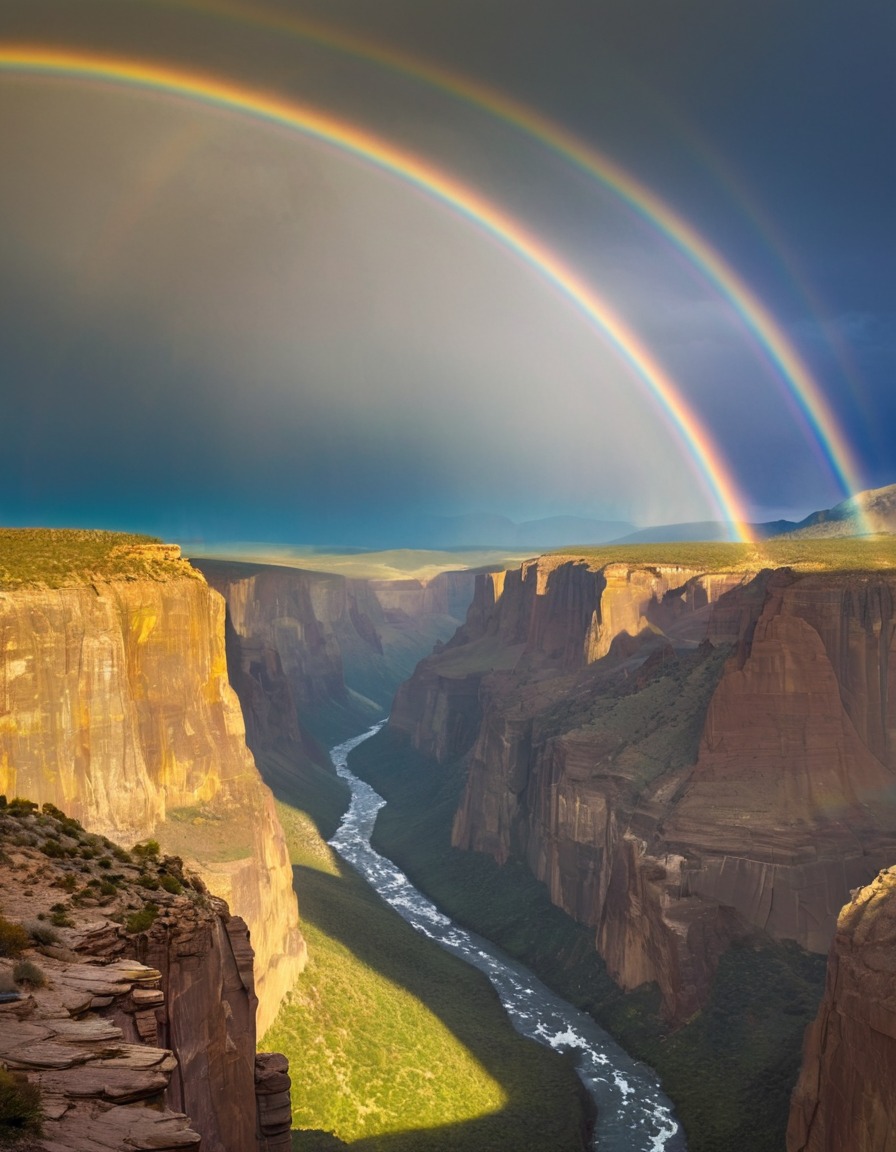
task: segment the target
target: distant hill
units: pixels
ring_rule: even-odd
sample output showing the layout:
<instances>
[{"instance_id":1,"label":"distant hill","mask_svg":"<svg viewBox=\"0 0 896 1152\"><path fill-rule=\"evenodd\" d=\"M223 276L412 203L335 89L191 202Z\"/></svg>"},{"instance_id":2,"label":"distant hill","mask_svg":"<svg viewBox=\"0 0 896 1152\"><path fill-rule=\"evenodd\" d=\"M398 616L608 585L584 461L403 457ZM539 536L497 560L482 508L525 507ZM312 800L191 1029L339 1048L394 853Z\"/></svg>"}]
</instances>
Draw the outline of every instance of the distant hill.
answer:
<instances>
[{"instance_id":1,"label":"distant hill","mask_svg":"<svg viewBox=\"0 0 896 1152\"><path fill-rule=\"evenodd\" d=\"M469 514L450 517L425 517L415 530L416 547L444 549L485 546L502 548L547 549L577 544L581 545L605 543L636 529L630 522L599 520L573 516L558 516L517 523L501 515Z\"/></svg>"},{"instance_id":2,"label":"distant hill","mask_svg":"<svg viewBox=\"0 0 896 1152\"><path fill-rule=\"evenodd\" d=\"M869 529L874 533L887 534L896 534L896 483L882 487L858 493L830 509L814 512L797 524L789 534L798 537L840 537L866 534Z\"/></svg>"},{"instance_id":3,"label":"distant hill","mask_svg":"<svg viewBox=\"0 0 896 1152\"><path fill-rule=\"evenodd\" d=\"M762 540L777 536L801 538L822 538L860 536L871 532L877 534L896 534L896 484L858 493L832 508L813 512L799 522L780 520L749 525L753 539ZM731 525L722 521L702 521L655 526L631 532L610 542L616 544L695 542L719 542L731 539Z\"/></svg>"},{"instance_id":4,"label":"distant hill","mask_svg":"<svg viewBox=\"0 0 896 1152\"><path fill-rule=\"evenodd\" d=\"M732 536L731 526L728 522L712 521L702 521L656 526L636 531L612 541L615 544L695 542L721 542L730 540ZM787 534L798 525L794 521L781 520L749 525L753 539L765 539L778 535Z\"/></svg>"}]
</instances>

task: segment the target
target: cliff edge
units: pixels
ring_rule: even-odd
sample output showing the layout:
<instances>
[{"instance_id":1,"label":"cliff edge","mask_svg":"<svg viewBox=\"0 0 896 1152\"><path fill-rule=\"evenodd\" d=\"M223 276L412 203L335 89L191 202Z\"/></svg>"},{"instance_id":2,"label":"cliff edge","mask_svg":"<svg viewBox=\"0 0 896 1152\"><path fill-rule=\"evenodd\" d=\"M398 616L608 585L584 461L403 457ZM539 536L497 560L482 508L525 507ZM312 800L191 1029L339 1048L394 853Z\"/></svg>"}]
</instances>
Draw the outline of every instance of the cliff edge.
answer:
<instances>
[{"instance_id":1,"label":"cliff edge","mask_svg":"<svg viewBox=\"0 0 896 1152\"><path fill-rule=\"evenodd\" d=\"M159 856L154 847L131 854L103 838L85 832L77 822L48 805L39 813L31 801L3 802L0 818L0 1058L21 1098L38 1104L21 1130L32 1148L55 1152L172 1149L200 1146L210 1152L286 1152L290 1146L289 1080L284 1059L276 1054L257 1055L252 953L245 922L230 915L226 903L207 894L200 879L185 874L179 859ZM15 1132L7 1107L0 1139Z\"/></svg>"},{"instance_id":2,"label":"cliff edge","mask_svg":"<svg viewBox=\"0 0 896 1152\"><path fill-rule=\"evenodd\" d=\"M224 600L169 546L90 533L5 533L2 537L0 596L0 792L50 803L74 816L89 830L129 844L153 836L169 851L185 858L249 925L256 958L259 1030L263 1034L303 966L305 955L287 850L269 789L262 783L246 743L242 712L226 673ZM35 535L48 549L29 565L17 561L38 551L28 540ZM94 551L85 556L85 536Z\"/></svg>"}]
</instances>

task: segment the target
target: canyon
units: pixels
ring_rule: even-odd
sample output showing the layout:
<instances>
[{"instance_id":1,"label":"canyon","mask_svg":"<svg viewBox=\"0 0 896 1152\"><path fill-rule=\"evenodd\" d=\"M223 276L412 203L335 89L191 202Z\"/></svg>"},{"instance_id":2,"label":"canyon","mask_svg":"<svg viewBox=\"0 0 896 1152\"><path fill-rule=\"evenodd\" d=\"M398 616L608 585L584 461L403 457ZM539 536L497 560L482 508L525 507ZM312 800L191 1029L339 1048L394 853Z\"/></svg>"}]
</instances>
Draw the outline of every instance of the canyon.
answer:
<instances>
[{"instance_id":1,"label":"canyon","mask_svg":"<svg viewBox=\"0 0 896 1152\"><path fill-rule=\"evenodd\" d=\"M681 546L677 559L608 560L587 554L544 556L509 572L445 573L428 580L364 580L286 567L210 560L188 564L169 546L146 544L126 572L85 571L62 581L33 579L0 590L0 790L70 813L93 835L129 843L153 839L200 877L204 903L164 909L149 931L132 937L106 917L85 935L67 938L63 968L88 954L105 963L139 962L158 976L132 981L112 1013L125 1041L156 1044L168 1109L182 1145L190 1124L215 1149L216 1114L237 1096L248 1117L266 1116L270 1150L283 1146L285 1062L273 1055L253 1068L255 995L261 1037L306 963L288 856L270 791L261 780L301 779L301 765L315 765L309 788L337 786L321 766L323 741L358 729L386 711L398 680L388 733L421 756L424 773L463 773L450 834L454 849L527 870L560 910L583 928L614 981L627 992L656 984L663 1017L673 1032L707 1008L719 967L732 949L786 941L830 958L827 995L808 1037L788 1135L788 1152L875 1148L896 1107L874 1078L892 1063L892 865L896 858L896 707L888 692L894 653L896 579L887 568L841 570L820 564L726 563L724 551L705 562ZM245 1104L253 1076L261 1104ZM227 1077L241 1067L239 1092ZM179 1071L164 1063L176 1049Z\"/></svg>"},{"instance_id":2,"label":"canyon","mask_svg":"<svg viewBox=\"0 0 896 1152\"><path fill-rule=\"evenodd\" d=\"M442 764L463 756L467 781L454 823L453 842L458 847L525 862L559 907L593 930L595 947L623 989L656 982L670 1020L684 1021L705 1002L718 959L732 941L756 933L826 952L842 902L896 857L896 776L892 740L896 709L887 689L894 660L894 578L886 573L804 573L788 569L749 571L618 564L593 565L580 559L547 556L502 577L481 576L466 624L442 651L426 659L398 693L390 723L418 750Z\"/></svg>"}]
</instances>

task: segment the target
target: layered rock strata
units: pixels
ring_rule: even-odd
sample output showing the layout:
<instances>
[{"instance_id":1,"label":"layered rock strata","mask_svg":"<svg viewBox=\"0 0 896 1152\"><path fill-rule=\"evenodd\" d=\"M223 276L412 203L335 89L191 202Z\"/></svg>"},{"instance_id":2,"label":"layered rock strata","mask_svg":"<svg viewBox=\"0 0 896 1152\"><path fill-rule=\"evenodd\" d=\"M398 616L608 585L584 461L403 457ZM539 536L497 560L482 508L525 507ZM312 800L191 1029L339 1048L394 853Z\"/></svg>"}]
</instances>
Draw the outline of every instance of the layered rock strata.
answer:
<instances>
[{"instance_id":1,"label":"layered rock strata","mask_svg":"<svg viewBox=\"0 0 896 1152\"><path fill-rule=\"evenodd\" d=\"M245 922L230 915L225 902L208 895L199 879L185 876L177 859L129 855L84 832L63 816L14 808L0 812L0 889L7 951L22 952L14 934L31 936L30 945L16 960L0 960L0 978L6 991L0 999L0 1060L11 1071L25 1075L40 1091L44 1122L37 1146L51 1152L81 1152L198 1147L214 1152L286 1152L290 1146L289 1079L284 1058L275 1054L257 1055L252 951Z\"/></svg>"},{"instance_id":2,"label":"layered rock strata","mask_svg":"<svg viewBox=\"0 0 896 1152\"><path fill-rule=\"evenodd\" d=\"M424 661L398 694L390 723L421 751L443 763L464 756L468 778L453 828L456 846L524 860L563 910L594 928L596 947L623 988L656 980L671 1018L686 1019L704 999L718 957L733 938L757 931L826 951L840 906L848 893L896 855L896 769L892 740L896 707L888 692L894 657L893 578L887 575L707 572L681 567L614 565L594 568L584 561L544 558L498 580L482 576L466 624L443 650Z\"/></svg>"},{"instance_id":3,"label":"layered rock strata","mask_svg":"<svg viewBox=\"0 0 896 1152\"><path fill-rule=\"evenodd\" d=\"M92 830L128 843L151 837L185 857L249 924L256 955L260 1028L263 1033L305 962L287 850L269 792L261 781L246 743L241 706L228 681L224 638L225 602L184 564L184 572L155 579L119 579L59 588L25 587L0 592L0 793L25 796L63 808Z\"/></svg>"},{"instance_id":4,"label":"layered rock strata","mask_svg":"<svg viewBox=\"0 0 896 1152\"><path fill-rule=\"evenodd\" d=\"M825 995L815 1023L807 1030L801 1074L793 1097L787 1135L787 1152L894 1152L896 1148L896 868L891 867L855 894L841 912L829 956Z\"/></svg>"}]
</instances>

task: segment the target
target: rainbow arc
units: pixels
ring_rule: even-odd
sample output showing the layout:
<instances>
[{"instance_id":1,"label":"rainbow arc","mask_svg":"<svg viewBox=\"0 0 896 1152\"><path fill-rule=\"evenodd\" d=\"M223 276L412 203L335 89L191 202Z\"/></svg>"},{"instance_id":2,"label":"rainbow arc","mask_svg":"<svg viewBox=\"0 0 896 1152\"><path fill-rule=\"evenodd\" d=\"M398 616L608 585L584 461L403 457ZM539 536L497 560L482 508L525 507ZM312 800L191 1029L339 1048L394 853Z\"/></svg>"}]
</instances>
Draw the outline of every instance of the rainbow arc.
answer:
<instances>
[{"instance_id":1,"label":"rainbow arc","mask_svg":"<svg viewBox=\"0 0 896 1152\"><path fill-rule=\"evenodd\" d=\"M0 45L0 71L96 81L168 94L276 125L326 143L396 176L462 216L519 258L559 292L589 321L658 405L679 438L719 516L731 523L738 540L750 539L744 501L718 447L661 365L594 289L536 237L496 205L426 161L392 146L369 132L297 103L210 75L139 60L26 45Z\"/></svg>"}]
</instances>

